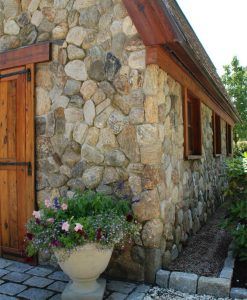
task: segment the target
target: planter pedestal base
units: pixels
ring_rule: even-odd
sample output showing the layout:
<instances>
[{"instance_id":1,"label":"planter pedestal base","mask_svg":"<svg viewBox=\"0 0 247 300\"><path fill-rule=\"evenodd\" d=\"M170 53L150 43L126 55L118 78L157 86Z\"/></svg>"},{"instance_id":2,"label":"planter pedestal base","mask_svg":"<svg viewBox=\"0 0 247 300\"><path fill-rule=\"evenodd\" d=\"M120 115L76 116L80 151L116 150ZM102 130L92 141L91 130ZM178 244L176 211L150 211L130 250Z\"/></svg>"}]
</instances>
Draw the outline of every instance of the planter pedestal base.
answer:
<instances>
[{"instance_id":1,"label":"planter pedestal base","mask_svg":"<svg viewBox=\"0 0 247 300\"><path fill-rule=\"evenodd\" d=\"M104 279L98 279L94 285L94 289L89 288L88 285L89 284L91 285L91 283L84 283L79 284L73 283L69 283L62 294L62 300L102 300L104 295L106 284L106 280Z\"/></svg>"}]
</instances>

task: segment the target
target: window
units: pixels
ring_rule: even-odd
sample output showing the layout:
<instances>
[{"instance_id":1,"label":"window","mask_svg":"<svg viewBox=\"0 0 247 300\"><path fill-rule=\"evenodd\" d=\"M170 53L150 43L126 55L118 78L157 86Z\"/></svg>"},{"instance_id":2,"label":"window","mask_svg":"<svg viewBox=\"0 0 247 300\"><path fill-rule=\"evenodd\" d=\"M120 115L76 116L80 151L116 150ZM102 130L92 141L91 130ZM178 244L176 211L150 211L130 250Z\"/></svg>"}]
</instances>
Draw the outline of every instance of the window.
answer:
<instances>
[{"instance_id":1,"label":"window","mask_svg":"<svg viewBox=\"0 0 247 300\"><path fill-rule=\"evenodd\" d=\"M226 153L229 157L232 153L232 129L231 125L227 124L226 125Z\"/></svg>"},{"instance_id":2,"label":"window","mask_svg":"<svg viewBox=\"0 0 247 300\"><path fill-rule=\"evenodd\" d=\"M186 159L194 159L199 158L202 152L202 148L201 143L202 145L201 132L201 104L199 99L198 99L185 89L184 102L184 150Z\"/></svg>"},{"instance_id":3,"label":"window","mask_svg":"<svg viewBox=\"0 0 247 300\"><path fill-rule=\"evenodd\" d=\"M212 120L213 138L213 151L215 156L220 155L222 153L221 146L221 119L219 115L213 112Z\"/></svg>"}]
</instances>

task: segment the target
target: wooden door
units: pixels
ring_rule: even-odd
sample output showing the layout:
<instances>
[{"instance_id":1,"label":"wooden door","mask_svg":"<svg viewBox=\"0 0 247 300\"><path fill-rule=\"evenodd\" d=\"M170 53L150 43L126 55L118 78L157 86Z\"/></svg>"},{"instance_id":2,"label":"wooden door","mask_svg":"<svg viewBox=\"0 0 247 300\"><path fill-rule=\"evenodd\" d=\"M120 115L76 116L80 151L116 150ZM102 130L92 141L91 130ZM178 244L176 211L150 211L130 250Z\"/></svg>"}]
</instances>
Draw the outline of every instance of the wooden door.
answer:
<instances>
[{"instance_id":1,"label":"wooden door","mask_svg":"<svg viewBox=\"0 0 247 300\"><path fill-rule=\"evenodd\" d=\"M24 248L25 224L27 220L31 215L34 207L34 128L33 117L33 89L31 77L33 72L33 65L5 70L0 72L0 252L1 256L19 260L25 260Z\"/></svg>"}]
</instances>

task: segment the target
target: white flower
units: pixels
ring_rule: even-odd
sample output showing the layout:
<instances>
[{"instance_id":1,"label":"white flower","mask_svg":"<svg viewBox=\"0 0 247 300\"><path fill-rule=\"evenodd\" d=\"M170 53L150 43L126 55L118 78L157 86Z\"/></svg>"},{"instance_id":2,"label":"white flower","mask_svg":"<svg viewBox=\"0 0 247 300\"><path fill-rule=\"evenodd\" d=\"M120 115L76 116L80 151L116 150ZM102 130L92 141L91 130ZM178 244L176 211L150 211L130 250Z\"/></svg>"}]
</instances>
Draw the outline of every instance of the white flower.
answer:
<instances>
[{"instance_id":1,"label":"white flower","mask_svg":"<svg viewBox=\"0 0 247 300\"><path fill-rule=\"evenodd\" d=\"M74 229L76 232L80 231L84 228L83 227L80 223L76 223L76 225Z\"/></svg>"},{"instance_id":2,"label":"white flower","mask_svg":"<svg viewBox=\"0 0 247 300\"><path fill-rule=\"evenodd\" d=\"M67 233L69 231L69 227L70 227L69 223L67 221L63 223L62 226L62 230L66 231Z\"/></svg>"},{"instance_id":3,"label":"white flower","mask_svg":"<svg viewBox=\"0 0 247 300\"><path fill-rule=\"evenodd\" d=\"M32 214L35 218L36 219L40 219L41 218L40 211L33 211L33 214Z\"/></svg>"}]
</instances>

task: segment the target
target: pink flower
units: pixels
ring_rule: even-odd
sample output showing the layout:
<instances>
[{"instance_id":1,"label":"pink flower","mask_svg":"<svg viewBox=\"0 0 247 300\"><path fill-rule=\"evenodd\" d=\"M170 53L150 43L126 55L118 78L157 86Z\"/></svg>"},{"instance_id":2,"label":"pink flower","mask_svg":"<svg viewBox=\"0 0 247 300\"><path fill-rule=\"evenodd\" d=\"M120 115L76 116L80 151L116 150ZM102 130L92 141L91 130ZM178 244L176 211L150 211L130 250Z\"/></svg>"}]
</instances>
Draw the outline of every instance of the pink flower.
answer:
<instances>
[{"instance_id":1,"label":"pink flower","mask_svg":"<svg viewBox=\"0 0 247 300\"><path fill-rule=\"evenodd\" d=\"M67 232L69 231L69 228L70 226L68 222L64 222L62 225L62 230L63 230Z\"/></svg>"},{"instance_id":2,"label":"pink flower","mask_svg":"<svg viewBox=\"0 0 247 300\"><path fill-rule=\"evenodd\" d=\"M61 206L62 210L67 210L68 206L66 203L63 203Z\"/></svg>"},{"instance_id":3,"label":"pink flower","mask_svg":"<svg viewBox=\"0 0 247 300\"><path fill-rule=\"evenodd\" d=\"M54 218L48 218L47 221L49 223L54 223Z\"/></svg>"},{"instance_id":4,"label":"pink flower","mask_svg":"<svg viewBox=\"0 0 247 300\"><path fill-rule=\"evenodd\" d=\"M49 208L52 206L51 200L50 202L50 199L47 198L46 200L45 198L45 205L48 209Z\"/></svg>"},{"instance_id":5,"label":"pink flower","mask_svg":"<svg viewBox=\"0 0 247 300\"><path fill-rule=\"evenodd\" d=\"M41 218L40 211L33 211L33 214L32 214L35 218L36 219L40 219Z\"/></svg>"},{"instance_id":6,"label":"pink flower","mask_svg":"<svg viewBox=\"0 0 247 300\"><path fill-rule=\"evenodd\" d=\"M76 232L81 231L82 231L83 227L80 223L76 223L76 225L74 229Z\"/></svg>"}]
</instances>

